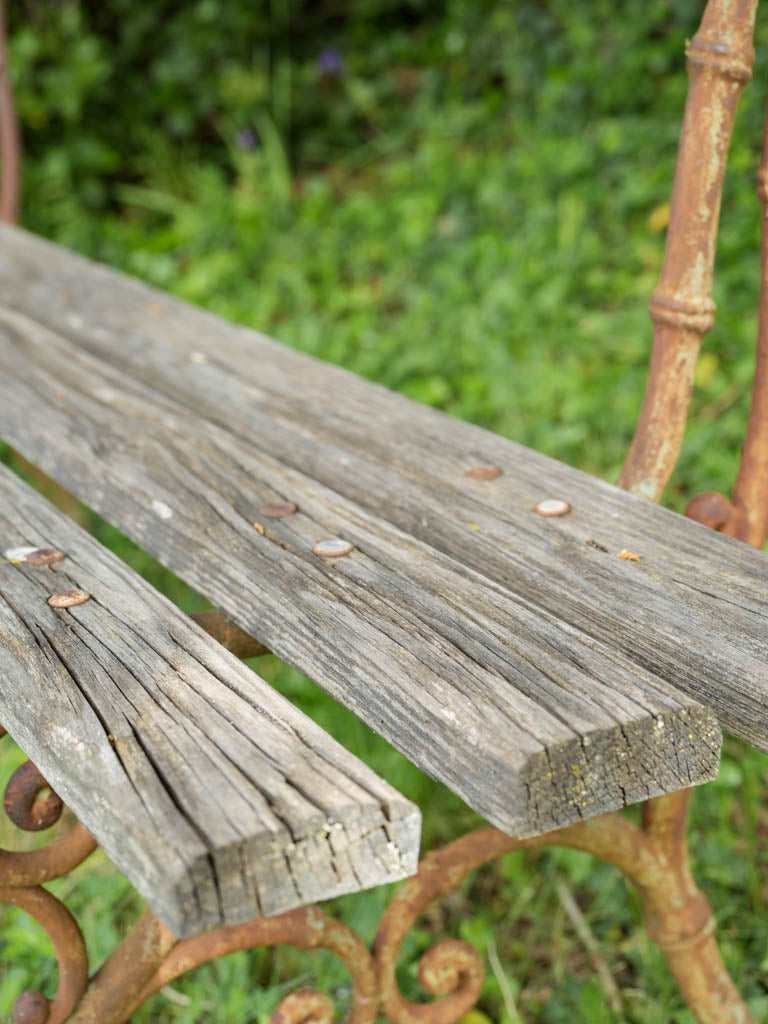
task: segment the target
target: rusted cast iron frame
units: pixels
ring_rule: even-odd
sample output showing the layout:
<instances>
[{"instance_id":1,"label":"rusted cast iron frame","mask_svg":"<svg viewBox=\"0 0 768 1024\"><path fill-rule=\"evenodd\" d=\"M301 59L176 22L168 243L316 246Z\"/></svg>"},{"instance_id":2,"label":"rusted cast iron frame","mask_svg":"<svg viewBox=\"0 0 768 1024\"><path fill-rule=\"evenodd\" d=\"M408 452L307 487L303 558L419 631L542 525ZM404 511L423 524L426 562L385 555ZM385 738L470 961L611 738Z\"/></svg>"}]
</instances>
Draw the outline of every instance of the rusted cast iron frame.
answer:
<instances>
[{"instance_id":1,"label":"rusted cast iron frame","mask_svg":"<svg viewBox=\"0 0 768 1024\"><path fill-rule=\"evenodd\" d=\"M453 1024L475 1004L482 989L484 970L480 954L466 943L452 939L440 942L421 958L418 977L426 991L440 998L422 1005L405 1000L397 986L395 971L399 946L419 914L434 900L452 891L470 871L511 851L559 845L587 851L620 869L639 891L644 901L646 930L664 953L686 999L701 1024L755 1024L722 963L714 938L714 923L709 903L690 875L686 844L686 825L689 790L647 802L641 829L619 814L610 814L531 839L516 839L488 826L425 856L416 875L402 886L383 915L371 955L355 933L312 906L177 942L170 931L147 912L126 941L98 973L69 1024L121 1024L151 995L186 971L231 952L260 945L284 943L301 948L326 948L337 954L347 966L353 979L353 1001L347 1024L372 1024L379 1009L395 1024ZM273 1024L298 1024L311 1018L319 1024L331 1024L334 1009L326 997L304 990L284 999L273 1015Z\"/></svg>"},{"instance_id":2,"label":"rusted cast iron frame","mask_svg":"<svg viewBox=\"0 0 768 1024\"><path fill-rule=\"evenodd\" d=\"M219 610L212 609L191 614L191 618L210 635L239 658L249 658L269 653L268 649L253 637L238 626L227 616Z\"/></svg>"},{"instance_id":3,"label":"rusted cast iron frame","mask_svg":"<svg viewBox=\"0 0 768 1024\"><path fill-rule=\"evenodd\" d=\"M0 0L0 152L2 159L2 167L0 173L0 221L13 223L17 221L20 199L21 157L21 145L20 132L9 78L6 21L4 0Z\"/></svg>"},{"instance_id":4,"label":"rusted cast iron frame","mask_svg":"<svg viewBox=\"0 0 768 1024\"><path fill-rule=\"evenodd\" d=\"M530 839L516 840L493 828L480 829L425 857L416 876L403 884L384 914L374 946L383 1014L398 1024L452 1024L474 1004L480 994L483 972L479 954L465 943L434 946L419 965L423 987L436 994L450 993L429 1004L416 1004L406 1001L398 990L394 972L399 946L415 919L432 900L451 891L469 871L510 851L558 845L584 850L619 868L641 893L645 909L645 924L650 936L661 947L688 1003L701 1024L755 1024L722 963L714 938L714 923L708 901L695 884L689 870L685 837L689 790L647 802L641 829L619 814L609 814Z\"/></svg>"},{"instance_id":5,"label":"rusted cast iron frame","mask_svg":"<svg viewBox=\"0 0 768 1024\"><path fill-rule=\"evenodd\" d=\"M32 916L41 924L53 944L59 967L59 985L55 998L51 1001L39 991L24 992L15 1003L13 1014L14 1024L60 1024L67 1020L85 992L88 980L88 963L85 943L77 923L62 903L42 887L42 883L68 873L96 849L96 842L77 822L66 834L43 848L26 852L0 851L0 899L19 907ZM52 826L61 816L62 804L35 766L26 761L12 776L6 788L3 803L8 816L21 829L34 831ZM0 738L6 731L0 727ZM47 791L47 795L40 801L40 796Z\"/></svg>"},{"instance_id":6,"label":"rusted cast iron frame","mask_svg":"<svg viewBox=\"0 0 768 1024\"><path fill-rule=\"evenodd\" d=\"M108 1024L122 1024L145 999L178 976L202 964L232 952L259 946L285 944L304 949L322 948L331 951L343 961L349 970L352 981L352 1004L346 1024L367 1024L375 1019L378 1007L378 996L376 974L371 955L364 943L349 927L323 913L319 908L311 906L301 908L270 918L261 918L245 924L226 927L189 939L178 942L158 969L126 1011L113 1017L81 1018L78 1012L72 1019L71 1024L94 1024L97 1019ZM328 998L309 989L290 995L279 1004L271 1018L272 1024L298 1024L311 1018L319 1024L331 1024L334 1015L333 1006Z\"/></svg>"},{"instance_id":7,"label":"rusted cast iron frame","mask_svg":"<svg viewBox=\"0 0 768 1024\"><path fill-rule=\"evenodd\" d=\"M627 489L656 501L660 498L676 462L686 423L695 367L703 336L713 324L712 276L723 178L737 100L750 75L754 56L752 38L757 0L709 0L700 28L686 50L690 82L678 152L664 262L660 282L651 300L650 313L654 326L654 340L647 386L640 418L618 483Z\"/></svg>"},{"instance_id":8,"label":"rusted cast iron frame","mask_svg":"<svg viewBox=\"0 0 768 1024\"><path fill-rule=\"evenodd\" d=\"M372 1024L379 1008L396 1024L453 1024L476 1002L482 987L484 969L479 953L463 941L449 940L437 944L420 960L419 977L425 990L441 998L424 1005L407 1002L396 987L395 968L400 943L418 915L434 900L454 889L469 871L510 851L560 845L585 850L618 867L640 891L645 905L645 924L651 938L662 948L682 991L701 1024L754 1024L718 955L710 906L691 878L686 847L686 824L689 790L647 802L641 829L619 814L610 814L531 839L515 839L489 826L427 855L416 875L399 890L384 915L371 954L353 930L311 906L181 941L148 910L87 987L87 958L82 935L67 909L37 883L64 873L90 853L96 844L77 827L57 842L61 858L55 866L38 857L32 866L23 866L25 858L48 853L56 844L28 854L7 854L0 866L0 897L22 908L38 919L54 942L60 970L59 990L52 1004L39 992L25 992L14 1007L14 1022L23 1024L122 1024L153 992L194 967L237 950L282 943L302 948L327 948L342 958L353 980L353 1001L347 1024ZM319 1024L332 1024L333 1008L326 996L303 990L284 999L273 1015L273 1024L298 1024L311 1018ZM7 803L30 804L29 789L11 785ZM38 790L45 788L45 780L38 778Z\"/></svg>"},{"instance_id":9,"label":"rusted cast iron frame","mask_svg":"<svg viewBox=\"0 0 768 1024\"><path fill-rule=\"evenodd\" d=\"M762 158L757 180L757 190L762 214L761 237L761 274L756 364L752 394L752 401L745 440L732 501L718 492L709 492L697 496L689 503L686 514L702 523L759 548L763 548L768 532L768 103L767 106Z\"/></svg>"}]
</instances>

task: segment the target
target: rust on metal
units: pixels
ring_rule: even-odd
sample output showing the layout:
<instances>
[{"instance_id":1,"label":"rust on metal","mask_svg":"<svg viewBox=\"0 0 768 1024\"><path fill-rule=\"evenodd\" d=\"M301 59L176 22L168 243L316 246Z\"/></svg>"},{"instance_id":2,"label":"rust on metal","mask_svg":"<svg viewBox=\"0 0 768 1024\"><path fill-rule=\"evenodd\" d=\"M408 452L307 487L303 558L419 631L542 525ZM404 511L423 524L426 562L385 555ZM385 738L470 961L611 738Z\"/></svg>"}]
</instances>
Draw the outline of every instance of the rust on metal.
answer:
<instances>
[{"instance_id":1,"label":"rust on metal","mask_svg":"<svg viewBox=\"0 0 768 1024\"><path fill-rule=\"evenodd\" d=\"M758 548L762 548L768 534L768 108L767 104L762 158L758 176L757 190L762 214L761 241L761 277L759 301L757 351L751 406L741 459L733 494L732 514L722 527L724 533L738 538Z\"/></svg>"},{"instance_id":2,"label":"rust on metal","mask_svg":"<svg viewBox=\"0 0 768 1024\"><path fill-rule=\"evenodd\" d=\"M36 990L30 990L21 994L14 1004L12 1018L15 1024L46 1024L50 1014L50 1002L44 994Z\"/></svg>"},{"instance_id":3,"label":"rust on metal","mask_svg":"<svg viewBox=\"0 0 768 1024\"><path fill-rule=\"evenodd\" d=\"M150 911L146 910L117 949L112 953L93 978L74 1015L68 1019L67 1024L120 1024L128 1020L134 1008L140 1004L135 1001L138 993L144 990L150 980L178 941L173 932Z\"/></svg>"},{"instance_id":4,"label":"rust on metal","mask_svg":"<svg viewBox=\"0 0 768 1024\"><path fill-rule=\"evenodd\" d=\"M718 531L731 521L734 510L731 501L719 492L705 492L696 496L689 501L685 511L686 516Z\"/></svg>"},{"instance_id":5,"label":"rust on metal","mask_svg":"<svg viewBox=\"0 0 768 1024\"><path fill-rule=\"evenodd\" d=\"M686 844L688 790L651 800L645 805L642 829L620 814L611 813L532 838L518 840L490 827L473 832L424 857L418 872L399 889L383 916L373 947L383 1013L396 1024L452 1024L472 1007L482 988L482 964L478 953L467 946L446 948L440 970L450 993L426 1005L407 1001L398 989L395 973L398 949L417 917L435 899L453 890L469 871L510 851L560 845L588 852L620 869L638 890L645 904L645 921L652 939L657 939L691 1009L701 1024L755 1024L723 964L714 938L710 907L690 875Z\"/></svg>"},{"instance_id":6,"label":"rust on metal","mask_svg":"<svg viewBox=\"0 0 768 1024\"><path fill-rule=\"evenodd\" d=\"M501 468L497 466L487 465L477 465L466 470L465 475L471 479L480 480L492 480L498 478L502 472Z\"/></svg>"},{"instance_id":7,"label":"rust on metal","mask_svg":"<svg viewBox=\"0 0 768 1024\"><path fill-rule=\"evenodd\" d=\"M327 559L331 559L340 558L348 554L354 549L354 545L340 538L330 538L325 540L318 542L312 548L313 553Z\"/></svg>"},{"instance_id":8,"label":"rust on metal","mask_svg":"<svg viewBox=\"0 0 768 1024\"><path fill-rule=\"evenodd\" d=\"M561 499L545 499L537 503L534 508L534 512L541 516L548 517L559 517L568 514L571 510L571 505L567 502Z\"/></svg>"},{"instance_id":9,"label":"rust on metal","mask_svg":"<svg viewBox=\"0 0 768 1024\"><path fill-rule=\"evenodd\" d=\"M66 834L53 842L39 849L15 852L0 849L0 886L5 887L38 885L68 873L84 861L97 847L96 841L80 823L76 822Z\"/></svg>"},{"instance_id":10,"label":"rust on metal","mask_svg":"<svg viewBox=\"0 0 768 1024\"><path fill-rule=\"evenodd\" d=\"M620 486L655 501L660 498L677 459L685 427L693 383L693 376L703 335L713 324L712 277L723 178L737 100L751 73L754 56L752 38L757 0L709 0L699 30L686 49L690 81L676 167L664 261L660 282L651 300L650 313L654 326L654 339L646 393L636 432L619 479Z\"/></svg>"},{"instance_id":11,"label":"rust on metal","mask_svg":"<svg viewBox=\"0 0 768 1024\"><path fill-rule=\"evenodd\" d=\"M55 593L49 597L47 602L51 607L63 609L83 604L89 600L91 596L88 592L78 589L72 589L66 591Z\"/></svg>"},{"instance_id":12,"label":"rust on metal","mask_svg":"<svg viewBox=\"0 0 768 1024\"><path fill-rule=\"evenodd\" d=\"M202 964L233 952L259 946L285 944L305 949L324 948L336 954L348 968L352 981L352 1004L346 1024L373 1024L378 1006L376 974L370 952L356 933L342 923L327 916L318 907L308 906L269 918L261 918L245 924L226 927L177 943L149 981L127 1009L125 1016L114 1018L114 1024L125 1019L151 995L180 975ZM287 1010L282 1002L273 1014L272 1022L295 1020L295 998L289 996ZM94 1019L74 1017L71 1024L96 1024ZM109 1018L102 1024L113 1024L113 1019ZM301 995L303 1005L309 1005Z\"/></svg>"},{"instance_id":13,"label":"rust on metal","mask_svg":"<svg viewBox=\"0 0 768 1024\"><path fill-rule=\"evenodd\" d=\"M270 502L261 505L257 510L257 514L265 518L281 518L296 513L297 509L296 503L288 502Z\"/></svg>"},{"instance_id":14,"label":"rust on metal","mask_svg":"<svg viewBox=\"0 0 768 1024\"><path fill-rule=\"evenodd\" d=\"M325 994L309 989L300 989L284 998L270 1017L270 1024L333 1024L334 1016L334 1007L332 1001Z\"/></svg>"},{"instance_id":15,"label":"rust on metal","mask_svg":"<svg viewBox=\"0 0 768 1024\"><path fill-rule=\"evenodd\" d=\"M191 618L211 636L239 658L247 658L270 653L266 647L239 627L227 616L219 610L212 609L191 614Z\"/></svg>"},{"instance_id":16,"label":"rust on metal","mask_svg":"<svg viewBox=\"0 0 768 1024\"><path fill-rule=\"evenodd\" d=\"M52 1003L44 1024L63 1024L77 1005L86 989L88 978L88 962L86 949L82 934L74 919L64 905L50 893L41 887L9 887L0 889L0 898L18 907L35 918L44 929L53 944L59 967L59 986ZM28 1004L22 1000L21 1009L26 1009Z\"/></svg>"},{"instance_id":17,"label":"rust on metal","mask_svg":"<svg viewBox=\"0 0 768 1024\"><path fill-rule=\"evenodd\" d=\"M10 223L17 223L20 201L21 161L22 150L20 130L16 113L10 78L5 10L5 4L0 0L0 153L2 164L0 183L0 220Z\"/></svg>"},{"instance_id":18,"label":"rust on metal","mask_svg":"<svg viewBox=\"0 0 768 1024\"><path fill-rule=\"evenodd\" d=\"M6 787L4 797L4 808L11 821L21 829L27 831L40 831L49 828L60 819L63 808L63 803L60 798L51 788L38 769L31 761L27 761L14 772ZM46 789L48 793L43 800L38 798Z\"/></svg>"},{"instance_id":19,"label":"rust on metal","mask_svg":"<svg viewBox=\"0 0 768 1024\"><path fill-rule=\"evenodd\" d=\"M53 564L61 560L66 557L65 552L56 549L48 548L39 548L27 554L25 561L29 564L37 566L45 566Z\"/></svg>"}]
</instances>

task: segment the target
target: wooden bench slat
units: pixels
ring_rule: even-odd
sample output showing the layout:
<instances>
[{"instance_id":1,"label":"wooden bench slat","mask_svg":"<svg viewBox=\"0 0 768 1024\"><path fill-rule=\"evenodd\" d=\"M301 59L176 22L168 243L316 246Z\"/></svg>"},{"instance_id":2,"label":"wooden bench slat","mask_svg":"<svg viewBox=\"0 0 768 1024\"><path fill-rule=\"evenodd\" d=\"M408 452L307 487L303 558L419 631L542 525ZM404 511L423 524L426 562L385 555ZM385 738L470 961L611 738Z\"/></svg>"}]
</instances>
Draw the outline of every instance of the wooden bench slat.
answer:
<instances>
[{"instance_id":1,"label":"wooden bench slat","mask_svg":"<svg viewBox=\"0 0 768 1024\"><path fill-rule=\"evenodd\" d=\"M532 502L554 494L535 454L410 402L332 367L324 366L14 230L0 231L0 285L6 309L0 321L0 369L14 382L0 416L0 433L193 584L277 653L306 672L433 775L443 780L498 826L525 835L711 777L717 766L719 735L712 716L672 685L688 654L652 671L658 627L650 623L641 649L616 638L610 624L627 615L648 565L627 565L567 536L580 514L549 521L531 514ZM338 534L356 543L355 553L332 566L311 553L314 542ZM298 515L263 522L264 536L252 527L260 503L278 498L298 503ZM490 449L506 474L490 484L465 478L466 467L489 460ZM745 666L745 653L734 648L719 654L735 674ZM580 478L583 492L610 487L561 466L557 471ZM40 409L44 423L27 420L24 409ZM510 507L492 496L500 483ZM539 477L534 499L525 491Z\"/></svg>"},{"instance_id":2,"label":"wooden bench slat","mask_svg":"<svg viewBox=\"0 0 768 1024\"><path fill-rule=\"evenodd\" d=\"M201 630L118 559L0 465L0 720L151 906L181 936L279 911L407 876L417 868L420 812ZM47 568L9 561L1 552L21 546L59 548L67 557ZM60 611L47 605L48 595L75 588L92 595L86 603Z\"/></svg>"}]
</instances>

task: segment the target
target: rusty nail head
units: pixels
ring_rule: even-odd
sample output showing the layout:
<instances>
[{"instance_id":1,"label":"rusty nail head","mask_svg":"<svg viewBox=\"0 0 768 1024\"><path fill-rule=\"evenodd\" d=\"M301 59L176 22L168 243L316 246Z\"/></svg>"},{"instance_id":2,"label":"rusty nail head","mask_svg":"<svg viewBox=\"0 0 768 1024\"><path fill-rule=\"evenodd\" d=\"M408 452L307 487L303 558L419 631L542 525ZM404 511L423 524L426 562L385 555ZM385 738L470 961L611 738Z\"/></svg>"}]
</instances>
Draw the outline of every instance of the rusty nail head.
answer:
<instances>
[{"instance_id":1,"label":"rusty nail head","mask_svg":"<svg viewBox=\"0 0 768 1024\"><path fill-rule=\"evenodd\" d=\"M50 565L64 558L66 553L59 550L48 548L40 548L29 553L26 557L26 563L38 566Z\"/></svg>"},{"instance_id":2,"label":"rusty nail head","mask_svg":"<svg viewBox=\"0 0 768 1024\"><path fill-rule=\"evenodd\" d=\"M297 507L294 503L288 502L271 502L262 505L257 509L257 513L262 516L268 518L280 518L297 512Z\"/></svg>"},{"instance_id":3,"label":"rusty nail head","mask_svg":"<svg viewBox=\"0 0 768 1024\"><path fill-rule=\"evenodd\" d=\"M534 511L538 514L545 517L552 517L563 516L571 511L571 505L566 501L559 499L546 499L541 501L534 507Z\"/></svg>"},{"instance_id":4,"label":"rusty nail head","mask_svg":"<svg viewBox=\"0 0 768 1024\"><path fill-rule=\"evenodd\" d=\"M349 553L353 550L354 546L350 543L339 538L333 538L316 543L312 549L314 553L324 558L339 558Z\"/></svg>"},{"instance_id":5,"label":"rusty nail head","mask_svg":"<svg viewBox=\"0 0 768 1024\"><path fill-rule=\"evenodd\" d=\"M52 594L48 599L48 603L51 607L58 608L67 608L82 604L89 600L91 595L85 591L76 589L66 591Z\"/></svg>"},{"instance_id":6,"label":"rusty nail head","mask_svg":"<svg viewBox=\"0 0 768 1024\"><path fill-rule=\"evenodd\" d=\"M502 472L500 468L496 466L484 465L472 467L466 471L465 475L471 479L482 480L492 480L498 478Z\"/></svg>"}]
</instances>

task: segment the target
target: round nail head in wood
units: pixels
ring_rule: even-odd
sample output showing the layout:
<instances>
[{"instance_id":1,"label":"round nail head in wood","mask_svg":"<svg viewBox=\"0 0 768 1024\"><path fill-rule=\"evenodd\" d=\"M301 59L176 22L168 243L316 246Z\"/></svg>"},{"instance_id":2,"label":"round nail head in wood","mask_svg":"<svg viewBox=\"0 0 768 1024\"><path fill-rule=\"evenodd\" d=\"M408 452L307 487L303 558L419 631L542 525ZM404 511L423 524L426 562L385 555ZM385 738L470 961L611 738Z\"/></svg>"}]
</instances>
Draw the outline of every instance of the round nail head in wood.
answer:
<instances>
[{"instance_id":1,"label":"round nail head in wood","mask_svg":"<svg viewBox=\"0 0 768 1024\"><path fill-rule=\"evenodd\" d=\"M82 604L89 600L91 596L88 592L77 589L52 594L48 599L48 603L51 607L58 608L68 608Z\"/></svg>"},{"instance_id":2,"label":"round nail head in wood","mask_svg":"<svg viewBox=\"0 0 768 1024\"><path fill-rule=\"evenodd\" d=\"M465 475L471 479L480 480L492 480L498 478L501 474L501 469L496 466L474 466L467 470Z\"/></svg>"},{"instance_id":3,"label":"round nail head in wood","mask_svg":"<svg viewBox=\"0 0 768 1024\"><path fill-rule=\"evenodd\" d=\"M571 511L571 505L566 501L559 499L546 499L541 501L535 506L534 511L541 516L550 517L555 517L565 515Z\"/></svg>"},{"instance_id":4,"label":"round nail head in wood","mask_svg":"<svg viewBox=\"0 0 768 1024\"><path fill-rule=\"evenodd\" d=\"M281 518L292 514L297 511L297 507L294 503L288 502L272 502L261 505L257 510L258 514L266 518Z\"/></svg>"},{"instance_id":5,"label":"round nail head in wood","mask_svg":"<svg viewBox=\"0 0 768 1024\"><path fill-rule=\"evenodd\" d=\"M26 562L31 565L44 566L52 564L59 561L65 557L65 552L56 549L48 548L40 548L29 553L26 557Z\"/></svg>"},{"instance_id":6,"label":"round nail head in wood","mask_svg":"<svg viewBox=\"0 0 768 1024\"><path fill-rule=\"evenodd\" d=\"M339 538L333 538L321 541L314 545L312 552L322 557L330 559L343 557L352 551L354 547L352 544Z\"/></svg>"}]
</instances>

